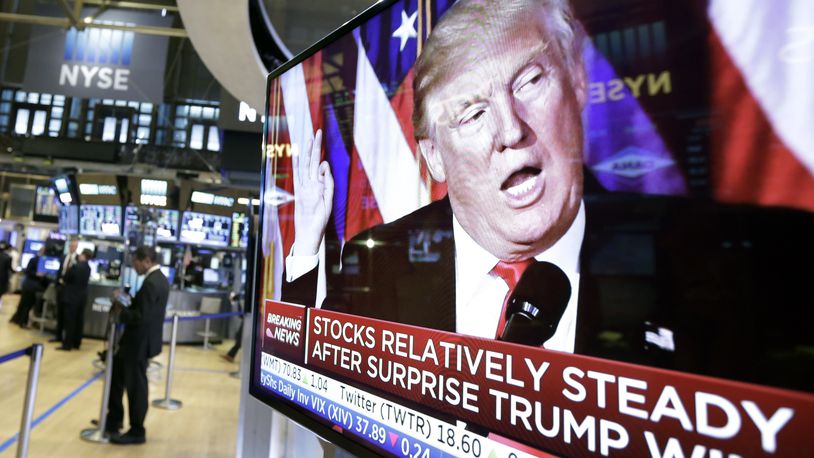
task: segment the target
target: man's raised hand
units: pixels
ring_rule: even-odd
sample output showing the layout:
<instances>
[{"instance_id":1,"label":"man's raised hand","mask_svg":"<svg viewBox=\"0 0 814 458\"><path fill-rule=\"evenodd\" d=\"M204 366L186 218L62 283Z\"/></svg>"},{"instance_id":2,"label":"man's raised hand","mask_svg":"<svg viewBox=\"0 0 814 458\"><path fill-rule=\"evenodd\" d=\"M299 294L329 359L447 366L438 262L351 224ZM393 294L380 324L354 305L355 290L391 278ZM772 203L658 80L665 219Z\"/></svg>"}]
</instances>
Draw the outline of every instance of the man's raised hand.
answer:
<instances>
[{"instance_id":1,"label":"man's raised hand","mask_svg":"<svg viewBox=\"0 0 814 458\"><path fill-rule=\"evenodd\" d=\"M322 133L321 129L316 132L314 139L307 148L292 156L292 160L294 180L294 201L295 241L292 254L296 256L309 256L317 253L331 212L334 184L329 164L325 161L320 162L320 154L322 142Z\"/></svg>"}]
</instances>

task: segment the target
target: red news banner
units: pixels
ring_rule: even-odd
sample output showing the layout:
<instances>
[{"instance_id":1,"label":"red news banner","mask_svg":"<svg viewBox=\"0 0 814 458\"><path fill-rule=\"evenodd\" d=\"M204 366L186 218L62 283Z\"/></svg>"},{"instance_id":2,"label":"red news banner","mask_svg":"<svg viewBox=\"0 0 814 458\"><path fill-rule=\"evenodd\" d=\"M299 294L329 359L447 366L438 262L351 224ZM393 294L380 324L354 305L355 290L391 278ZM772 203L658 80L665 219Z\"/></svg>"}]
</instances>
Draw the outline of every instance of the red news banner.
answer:
<instances>
[{"instance_id":1,"label":"red news banner","mask_svg":"<svg viewBox=\"0 0 814 458\"><path fill-rule=\"evenodd\" d=\"M811 426L814 422L814 395L564 353L320 310L267 301L263 350L309 368L355 381L359 387L372 387L432 409L447 419L451 416L509 438L562 455L645 456L665 457L814 456Z\"/></svg>"}]
</instances>

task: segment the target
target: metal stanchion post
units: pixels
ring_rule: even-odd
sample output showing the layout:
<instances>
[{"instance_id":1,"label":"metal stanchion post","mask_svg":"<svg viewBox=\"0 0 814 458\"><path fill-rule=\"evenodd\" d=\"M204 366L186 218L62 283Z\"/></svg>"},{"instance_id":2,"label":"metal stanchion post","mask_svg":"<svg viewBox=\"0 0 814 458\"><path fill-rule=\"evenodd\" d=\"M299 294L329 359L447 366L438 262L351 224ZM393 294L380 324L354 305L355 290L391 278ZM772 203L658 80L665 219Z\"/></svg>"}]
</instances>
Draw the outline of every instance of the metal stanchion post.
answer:
<instances>
[{"instance_id":1,"label":"metal stanchion post","mask_svg":"<svg viewBox=\"0 0 814 458\"><path fill-rule=\"evenodd\" d=\"M23 458L27 457L30 434L38 381L40 366L42 358L43 348L43 344L34 344L30 349L30 355L31 359L29 369L23 414L21 422L17 451L17 458Z\"/></svg>"},{"instance_id":2,"label":"metal stanchion post","mask_svg":"<svg viewBox=\"0 0 814 458\"><path fill-rule=\"evenodd\" d=\"M173 316L170 348L169 361L167 367L165 394L164 399L157 399L152 401L152 405L156 407L168 410L176 410L182 407L182 402L179 400L171 399L171 391L173 376L175 354L177 334L179 320L179 316L177 314Z\"/></svg>"},{"instance_id":3,"label":"metal stanchion post","mask_svg":"<svg viewBox=\"0 0 814 458\"><path fill-rule=\"evenodd\" d=\"M112 379L113 356L115 343L116 326L116 322L111 319L109 331L105 365L105 369L102 400L98 424L98 428L88 428L81 431L80 436L83 440L100 443L108 443L109 439L105 433L108 404Z\"/></svg>"},{"instance_id":4,"label":"metal stanchion post","mask_svg":"<svg viewBox=\"0 0 814 458\"><path fill-rule=\"evenodd\" d=\"M210 329L210 321L207 317L207 319L205 319L205 325L204 338L203 349L210 349L211 347L209 343Z\"/></svg>"}]
</instances>

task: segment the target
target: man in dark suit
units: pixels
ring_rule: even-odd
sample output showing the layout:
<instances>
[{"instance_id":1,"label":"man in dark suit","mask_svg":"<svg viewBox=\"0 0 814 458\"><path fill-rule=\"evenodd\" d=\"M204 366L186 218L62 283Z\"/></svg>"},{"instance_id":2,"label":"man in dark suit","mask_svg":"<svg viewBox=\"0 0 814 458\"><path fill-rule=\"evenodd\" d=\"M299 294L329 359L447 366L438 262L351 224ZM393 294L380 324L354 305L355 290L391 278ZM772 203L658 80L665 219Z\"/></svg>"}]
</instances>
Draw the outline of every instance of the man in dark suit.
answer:
<instances>
[{"instance_id":1,"label":"man in dark suit","mask_svg":"<svg viewBox=\"0 0 814 458\"><path fill-rule=\"evenodd\" d=\"M812 317L805 287L813 270L803 262L814 254L814 245L807 235L814 227L811 214L678 199L600 194L583 171L583 127L580 113L587 100L586 76L580 51L584 35L565 2L505 1L484 8L484 2L463 0L453 5L433 30L415 66L413 125L418 146L434 179L448 184L449 195L400 219L358 234L342 248L342 274L330 279L323 307L392 321L489 338L505 336L513 290L527 270L544 264L569 292L546 325L553 330L540 345L545 348L788 387L811 389L812 364L794 348L813 343L803 327ZM318 132L303 156L293 158L295 195L295 242L286 261L283 300L316 306L318 251L330 214L334 183L327 162L319 163L322 133ZM541 290L538 306L544 313L552 307ZM767 304L783 304L784 313L777 313Z\"/></svg>"},{"instance_id":2,"label":"man in dark suit","mask_svg":"<svg viewBox=\"0 0 814 458\"><path fill-rule=\"evenodd\" d=\"M57 277L57 303L56 316L57 320L55 332L55 337L49 340L51 342L63 342L65 331L65 315L66 307L60 299L61 295L59 291L64 286L64 277L76 261L78 256L77 252L78 242L78 238L72 238L68 244L68 250L62 261L61 267Z\"/></svg>"},{"instance_id":3,"label":"man in dark suit","mask_svg":"<svg viewBox=\"0 0 814 458\"><path fill-rule=\"evenodd\" d=\"M88 286L90 275L90 268L87 261L93 257L93 251L85 249L77 256L76 262L72 263L62 277L62 285L58 294L58 301L62 307L64 334L61 346L57 350L67 351L80 348L84 326L84 311L87 300Z\"/></svg>"},{"instance_id":4,"label":"man in dark suit","mask_svg":"<svg viewBox=\"0 0 814 458\"><path fill-rule=\"evenodd\" d=\"M148 382L146 372L149 359L161 353L163 325L170 287L166 277L161 273L155 250L151 247L141 246L133 253L133 267L139 275L145 276L142 284L132 301L132 305L126 308L117 302L111 311L125 327L119 343L119 348L113 359L112 381L106 426L112 443L125 445L145 443L144 421L148 406ZM124 410L122 400L125 389L127 393L130 428L125 434L117 434L123 423Z\"/></svg>"},{"instance_id":5,"label":"man in dark suit","mask_svg":"<svg viewBox=\"0 0 814 458\"><path fill-rule=\"evenodd\" d=\"M43 273L38 272L38 266L39 260L45 253L45 247L42 247L35 256L30 259L24 271L24 276L21 288L20 300L17 310L10 321L18 325L23 328L27 328L29 319L29 313L37 301L37 294L44 291L49 281Z\"/></svg>"},{"instance_id":6,"label":"man in dark suit","mask_svg":"<svg viewBox=\"0 0 814 458\"><path fill-rule=\"evenodd\" d=\"M0 301L2 301L2 296L8 292L9 284L11 276L13 273L11 256L7 252L9 245L3 240L0 244Z\"/></svg>"}]
</instances>

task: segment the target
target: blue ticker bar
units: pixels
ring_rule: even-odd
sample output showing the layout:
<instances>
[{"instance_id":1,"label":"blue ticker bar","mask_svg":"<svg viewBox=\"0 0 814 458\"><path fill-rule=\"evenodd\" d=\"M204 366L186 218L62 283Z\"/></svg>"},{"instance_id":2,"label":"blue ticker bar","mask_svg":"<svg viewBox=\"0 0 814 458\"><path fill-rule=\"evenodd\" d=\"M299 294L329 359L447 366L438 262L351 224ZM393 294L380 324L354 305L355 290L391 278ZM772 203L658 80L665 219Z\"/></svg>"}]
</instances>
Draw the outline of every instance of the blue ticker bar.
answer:
<instances>
[{"instance_id":1,"label":"blue ticker bar","mask_svg":"<svg viewBox=\"0 0 814 458\"><path fill-rule=\"evenodd\" d=\"M430 445L425 442L406 435L399 431L394 431L389 427L367 416L347 408L298 385L278 377L267 371L262 370L260 379L262 385L277 395L297 404L318 416L340 427L380 449L397 456L417 456L433 458L442 458L454 456Z\"/></svg>"}]
</instances>

